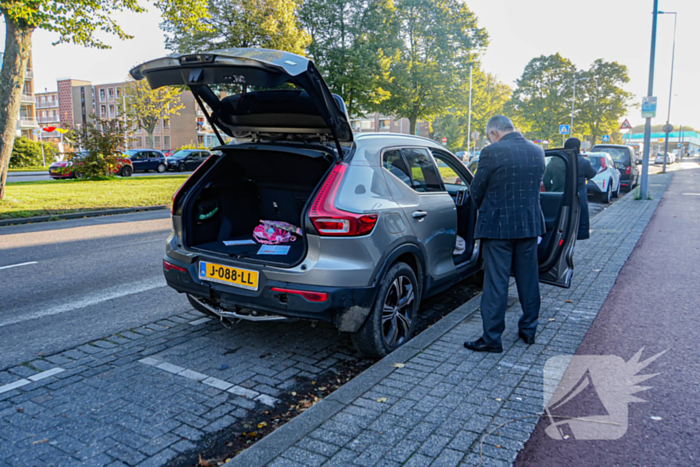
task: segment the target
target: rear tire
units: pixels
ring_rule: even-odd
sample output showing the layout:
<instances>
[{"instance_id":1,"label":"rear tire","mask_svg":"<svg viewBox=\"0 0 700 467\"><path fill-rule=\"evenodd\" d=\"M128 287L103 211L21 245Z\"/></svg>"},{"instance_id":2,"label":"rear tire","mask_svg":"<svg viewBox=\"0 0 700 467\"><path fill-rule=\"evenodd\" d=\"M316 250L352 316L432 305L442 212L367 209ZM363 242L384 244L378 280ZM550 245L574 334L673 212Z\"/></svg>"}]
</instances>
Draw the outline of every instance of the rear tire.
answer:
<instances>
[{"instance_id":1,"label":"rear tire","mask_svg":"<svg viewBox=\"0 0 700 467\"><path fill-rule=\"evenodd\" d=\"M415 273L407 263L399 262L391 267L383 279L370 314L361 328L351 336L357 350L368 357L382 358L409 341L415 329L420 301L420 291Z\"/></svg>"},{"instance_id":2,"label":"rear tire","mask_svg":"<svg viewBox=\"0 0 700 467\"><path fill-rule=\"evenodd\" d=\"M160 173L164 173L166 170L166 168L165 164L159 164L157 168L157 172Z\"/></svg>"},{"instance_id":3,"label":"rear tire","mask_svg":"<svg viewBox=\"0 0 700 467\"><path fill-rule=\"evenodd\" d=\"M614 198L618 198L620 196L621 186L621 185L618 181L618 186L615 192L612 193L612 197Z\"/></svg>"},{"instance_id":4,"label":"rear tire","mask_svg":"<svg viewBox=\"0 0 700 467\"><path fill-rule=\"evenodd\" d=\"M611 201L611 197L612 195L610 185L609 183L606 192L601 195L601 199L604 204L609 204Z\"/></svg>"},{"instance_id":5,"label":"rear tire","mask_svg":"<svg viewBox=\"0 0 700 467\"><path fill-rule=\"evenodd\" d=\"M123 166L120 171L120 176L123 177L129 177L132 175L133 171L133 169L129 166Z\"/></svg>"}]
</instances>

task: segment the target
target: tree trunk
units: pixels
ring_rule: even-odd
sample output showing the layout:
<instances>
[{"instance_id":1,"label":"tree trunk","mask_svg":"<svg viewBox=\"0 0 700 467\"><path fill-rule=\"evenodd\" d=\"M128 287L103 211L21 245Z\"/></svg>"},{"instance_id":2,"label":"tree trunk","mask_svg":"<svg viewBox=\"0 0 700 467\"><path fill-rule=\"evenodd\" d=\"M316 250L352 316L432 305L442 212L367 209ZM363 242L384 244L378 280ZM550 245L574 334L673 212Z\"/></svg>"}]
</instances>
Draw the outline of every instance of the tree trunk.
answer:
<instances>
[{"instance_id":1,"label":"tree trunk","mask_svg":"<svg viewBox=\"0 0 700 467\"><path fill-rule=\"evenodd\" d=\"M148 131L148 136L150 144L150 148L149 146L148 149L155 149L154 138L154 134L152 130L150 131Z\"/></svg>"},{"instance_id":2,"label":"tree trunk","mask_svg":"<svg viewBox=\"0 0 700 467\"><path fill-rule=\"evenodd\" d=\"M416 134L417 118L415 117L408 117L409 119L409 134L414 135Z\"/></svg>"},{"instance_id":3,"label":"tree trunk","mask_svg":"<svg viewBox=\"0 0 700 467\"><path fill-rule=\"evenodd\" d=\"M16 130L20 112L21 100L26 68L30 57L31 47L31 35L34 28L21 28L10 19L2 9L5 21L6 33L4 56L0 78L0 199L4 199L7 172L16 134Z\"/></svg>"}]
</instances>

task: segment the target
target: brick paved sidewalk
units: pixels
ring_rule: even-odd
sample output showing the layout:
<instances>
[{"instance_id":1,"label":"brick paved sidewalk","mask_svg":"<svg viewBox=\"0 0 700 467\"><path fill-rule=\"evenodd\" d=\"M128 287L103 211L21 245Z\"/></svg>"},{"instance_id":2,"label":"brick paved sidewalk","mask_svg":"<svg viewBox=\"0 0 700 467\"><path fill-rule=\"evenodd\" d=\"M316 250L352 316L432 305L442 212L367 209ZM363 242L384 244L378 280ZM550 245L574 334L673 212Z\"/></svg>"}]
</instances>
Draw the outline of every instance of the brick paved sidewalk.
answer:
<instances>
[{"instance_id":1,"label":"brick paved sidewalk","mask_svg":"<svg viewBox=\"0 0 700 467\"><path fill-rule=\"evenodd\" d=\"M649 190L653 200L644 202L627 195L593 219L591 239L577 243L575 255L575 272L570 290L542 285L542 309L536 345L526 346L517 336L517 320L521 312L515 290L511 287L506 330L503 337L504 354L474 353L463 348L463 341L480 336L482 330L478 307L479 297L467 303L313 407L227 463L230 467L273 466L437 466L480 465L480 440L489 432L496 431L483 441L483 466L510 465L532 433L543 407L543 366L551 356L574 354L614 284L619 273L651 218L671 179L672 174L651 176Z\"/></svg>"}]
</instances>

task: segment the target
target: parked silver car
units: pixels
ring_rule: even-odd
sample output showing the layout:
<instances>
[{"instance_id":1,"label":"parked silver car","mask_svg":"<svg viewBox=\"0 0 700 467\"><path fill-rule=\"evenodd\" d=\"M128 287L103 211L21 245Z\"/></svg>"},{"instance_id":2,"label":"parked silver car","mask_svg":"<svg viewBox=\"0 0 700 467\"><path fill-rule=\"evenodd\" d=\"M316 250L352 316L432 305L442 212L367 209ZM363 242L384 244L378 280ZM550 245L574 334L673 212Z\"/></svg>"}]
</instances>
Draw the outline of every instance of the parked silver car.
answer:
<instances>
[{"instance_id":1,"label":"parked silver car","mask_svg":"<svg viewBox=\"0 0 700 467\"><path fill-rule=\"evenodd\" d=\"M356 347L365 354L382 357L408 341L413 333L421 300L446 288L481 269L479 242L473 238L477 211L468 193L473 174L452 154L430 139L387 133L353 135L342 99L332 95L312 62L295 54L263 49L232 49L188 55L175 55L147 62L130 71L135 80L147 78L152 88L168 85L188 85L212 126L237 140L236 144L223 145L193 173L173 197L172 214L174 232L167 241L163 266L168 285L187 295L194 308L221 318L265 321L299 318L327 321L352 334ZM572 254L578 222L575 155L553 150L547 157L565 160L567 187L559 192L541 193L548 232L540 242L541 281L568 288L573 268Z\"/></svg>"}]
</instances>

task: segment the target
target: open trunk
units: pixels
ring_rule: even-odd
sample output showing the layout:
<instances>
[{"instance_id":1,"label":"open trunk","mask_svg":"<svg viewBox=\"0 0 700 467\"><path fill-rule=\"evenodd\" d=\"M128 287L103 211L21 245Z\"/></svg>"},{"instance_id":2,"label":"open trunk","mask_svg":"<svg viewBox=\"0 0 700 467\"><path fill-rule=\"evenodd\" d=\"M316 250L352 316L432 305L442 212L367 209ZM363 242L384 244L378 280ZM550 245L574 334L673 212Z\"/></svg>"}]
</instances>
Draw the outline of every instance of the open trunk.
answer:
<instances>
[{"instance_id":1,"label":"open trunk","mask_svg":"<svg viewBox=\"0 0 700 467\"><path fill-rule=\"evenodd\" d=\"M305 227L304 217L309 199L328 171L333 161L332 156L322 150L306 149L291 150L287 147L247 147L222 147L223 157L205 174L183 205L184 241L187 247L252 262L261 262L291 267L303 260L306 250ZM302 234L291 234L290 240L279 244L282 248L273 248L278 254L267 254L260 249L265 245L257 240L253 230L264 220L287 223L302 229Z\"/></svg>"}]
</instances>

